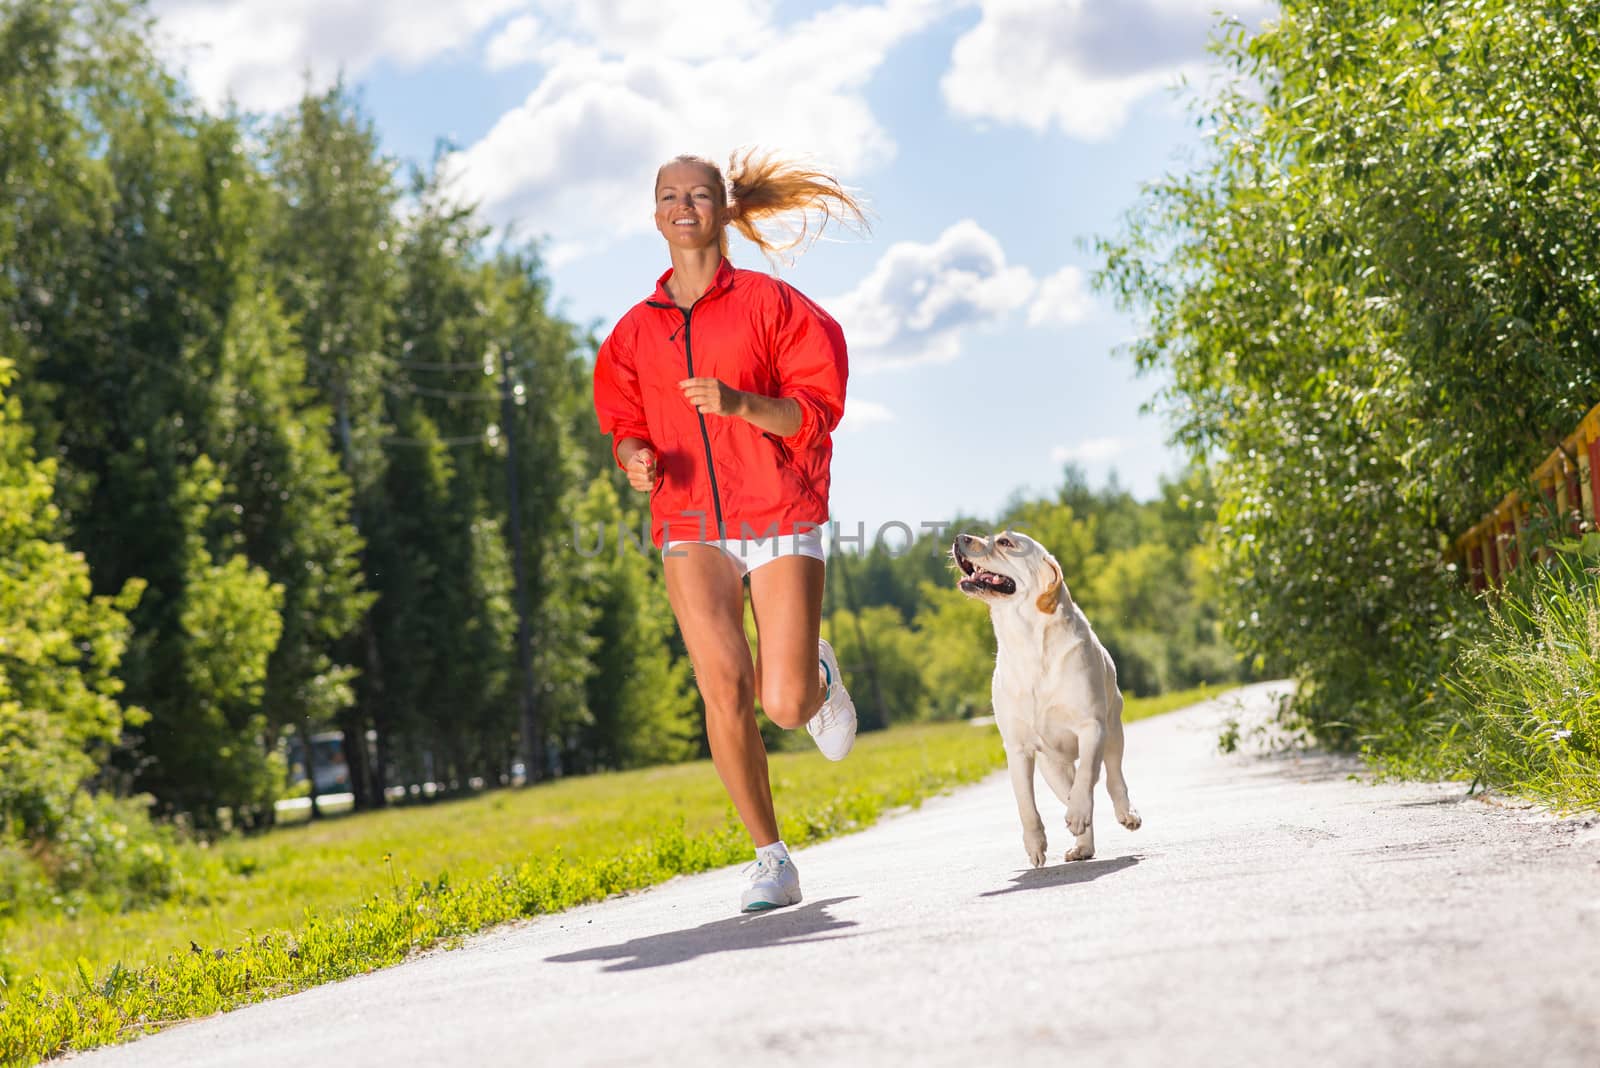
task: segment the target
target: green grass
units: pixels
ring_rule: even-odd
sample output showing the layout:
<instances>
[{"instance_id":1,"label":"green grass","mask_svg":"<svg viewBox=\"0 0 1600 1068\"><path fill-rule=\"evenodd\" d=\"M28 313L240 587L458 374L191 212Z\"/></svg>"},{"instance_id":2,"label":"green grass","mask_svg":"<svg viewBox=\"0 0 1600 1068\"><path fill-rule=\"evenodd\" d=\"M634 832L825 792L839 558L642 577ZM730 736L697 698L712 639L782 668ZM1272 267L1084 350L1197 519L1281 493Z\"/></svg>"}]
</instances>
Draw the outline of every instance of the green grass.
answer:
<instances>
[{"instance_id":1,"label":"green grass","mask_svg":"<svg viewBox=\"0 0 1600 1068\"><path fill-rule=\"evenodd\" d=\"M1368 753L1382 771L1405 778L1439 774L1566 811L1600 811L1600 551L1556 554L1537 568L1521 568L1503 590L1482 597L1483 616L1465 637L1442 685L1430 693L1413 722L1368 742Z\"/></svg>"},{"instance_id":2,"label":"green grass","mask_svg":"<svg viewBox=\"0 0 1600 1068\"><path fill-rule=\"evenodd\" d=\"M66 1050L90 1048L175 1022L392 964L413 953L508 920L545 913L747 859L749 845L708 762L567 780L524 791L496 791L476 798L335 819L183 851L181 894L162 906L124 914L91 910L72 915L21 914L0 925L0 977L5 984L0 1012L0 1064L28 1064ZM1004 762L996 732L963 723L909 726L862 737L848 760L835 765L811 753L773 754L771 772L783 838L795 848L872 824L881 814L984 776ZM1194 702L1211 694L1191 692L1128 702L1125 719L1131 721Z\"/></svg>"}]
</instances>

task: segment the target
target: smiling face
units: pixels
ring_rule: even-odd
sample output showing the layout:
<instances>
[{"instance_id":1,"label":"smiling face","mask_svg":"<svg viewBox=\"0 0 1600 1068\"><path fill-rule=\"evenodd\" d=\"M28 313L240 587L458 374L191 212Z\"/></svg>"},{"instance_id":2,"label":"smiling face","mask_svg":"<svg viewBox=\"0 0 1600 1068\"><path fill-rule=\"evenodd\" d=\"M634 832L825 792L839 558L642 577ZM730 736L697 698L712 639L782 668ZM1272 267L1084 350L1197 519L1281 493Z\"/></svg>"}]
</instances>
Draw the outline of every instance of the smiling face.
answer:
<instances>
[{"instance_id":1,"label":"smiling face","mask_svg":"<svg viewBox=\"0 0 1600 1068\"><path fill-rule=\"evenodd\" d=\"M1006 529L988 538L966 534L959 535L952 544L951 555L962 576L958 584L961 591L971 597L994 604L1015 600L1034 604L1041 612L1052 613L1063 584L1059 566L1043 546L1026 535Z\"/></svg>"},{"instance_id":2,"label":"smiling face","mask_svg":"<svg viewBox=\"0 0 1600 1068\"><path fill-rule=\"evenodd\" d=\"M708 167L694 162L674 161L661 167L656 181L654 218L655 226L672 247L687 249L699 249L716 243L727 220L727 208L720 178Z\"/></svg>"}]
</instances>

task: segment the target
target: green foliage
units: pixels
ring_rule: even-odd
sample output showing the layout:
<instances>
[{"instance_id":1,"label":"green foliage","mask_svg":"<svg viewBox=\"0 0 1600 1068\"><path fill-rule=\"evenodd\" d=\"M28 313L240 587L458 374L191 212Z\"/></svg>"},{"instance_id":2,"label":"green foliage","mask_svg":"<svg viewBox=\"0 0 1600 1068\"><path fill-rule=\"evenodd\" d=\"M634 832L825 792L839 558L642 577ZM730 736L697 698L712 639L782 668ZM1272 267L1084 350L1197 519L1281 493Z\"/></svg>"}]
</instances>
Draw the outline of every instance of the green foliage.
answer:
<instances>
[{"instance_id":1,"label":"green foliage","mask_svg":"<svg viewBox=\"0 0 1600 1068\"><path fill-rule=\"evenodd\" d=\"M858 613L836 608L824 628L823 635L833 646L841 665L858 665L849 680L858 708L883 696L886 725L935 718L953 718L935 715L928 696L935 685L928 672L930 634L921 626L907 627L897 606L874 604ZM989 665L992 654L981 645L959 654L965 660ZM869 656L873 665L871 675L864 668Z\"/></svg>"},{"instance_id":2,"label":"green foliage","mask_svg":"<svg viewBox=\"0 0 1600 1068\"><path fill-rule=\"evenodd\" d=\"M570 739L586 729L592 714L585 706L587 678L593 670L590 643L580 636L590 634L595 618L570 549L571 517L584 483L613 471L609 460L601 475L586 463L593 451L581 442L598 436L593 419L590 369L579 358L578 334L569 324L546 313L549 287L534 251L506 249L489 266L498 343L507 349L512 397L506 422L513 424L518 448L514 458L519 489L517 518L524 551L529 628L533 635L565 635L564 641L536 640L532 652L532 676L537 681L535 718L544 738L522 740L524 751L546 751L546 764L559 768ZM491 483L499 509L510 518L511 508L505 477Z\"/></svg>"},{"instance_id":3,"label":"green foliage","mask_svg":"<svg viewBox=\"0 0 1600 1068\"><path fill-rule=\"evenodd\" d=\"M338 435L345 469L361 498L381 478L385 460L381 439L390 431L384 418L384 384L392 365L386 344L398 304L398 267L391 250L397 241L395 163L378 152L378 133L356 108L349 91L340 83L322 94L306 96L295 111L274 123L268 134L272 187L277 203L270 217L274 225L264 251L267 264L281 281L283 297L305 351L308 380L338 422L328 427Z\"/></svg>"},{"instance_id":4,"label":"green foliage","mask_svg":"<svg viewBox=\"0 0 1600 1068\"><path fill-rule=\"evenodd\" d=\"M1107 551L1098 538L1104 527L1094 500L1079 501L1077 506L1060 501L1039 500L1016 503L1001 516L994 528L1012 528L1028 534L1047 548L1060 564L1066 581L1076 597L1083 594L1077 588L1086 585L1093 571L1093 559Z\"/></svg>"},{"instance_id":5,"label":"green foliage","mask_svg":"<svg viewBox=\"0 0 1600 1068\"><path fill-rule=\"evenodd\" d=\"M1084 472L1076 464L1068 463L1063 468L1062 484L1057 490L1055 504L1066 507L1069 515L1075 515L1086 530L1093 551L1103 554L1144 544L1154 536L1155 513L1135 500L1129 492L1120 486L1114 471L1110 474L1107 484L1098 490L1091 487Z\"/></svg>"},{"instance_id":6,"label":"green foliage","mask_svg":"<svg viewBox=\"0 0 1600 1068\"><path fill-rule=\"evenodd\" d=\"M48 840L0 843L0 919L14 913L28 917L42 912L71 917L87 910L110 912L154 907L180 893L181 885L176 837L171 827L152 822L148 814L149 797L118 799L102 793L93 795L80 791L64 799L59 821Z\"/></svg>"},{"instance_id":7,"label":"green foliage","mask_svg":"<svg viewBox=\"0 0 1600 1068\"><path fill-rule=\"evenodd\" d=\"M489 482L503 480L499 457L485 440L484 429L498 401L485 371L493 325L482 313L484 290L481 270L461 255L484 237L468 212L450 207L426 184L413 189L419 208L399 236L398 261L391 348L401 359L391 362L383 411L397 437L388 452L382 481L362 502L369 580L379 596L371 617L373 642L362 651L376 666L361 679L361 697L387 752L390 773L416 780L429 753L457 780L509 767L516 701L511 694L515 616L506 516L488 502Z\"/></svg>"},{"instance_id":8,"label":"green foliage","mask_svg":"<svg viewBox=\"0 0 1600 1068\"><path fill-rule=\"evenodd\" d=\"M1600 552L1586 555L1568 551L1516 574L1506 591L1483 598L1488 620L1462 641L1462 653L1428 708L1427 729L1398 750L1411 767L1470 776L1476 785L1516 791L1561 809L1600 809Z\"/></svg>"},{"instance_id":9,"label":"green foliage","mask_svg":"<svg viewBox=\"0 0 1600 1068\"><path fill-rule=\"evenodd\" d=\"M296 110L269 124L265 162L270 170L269 206L259 213L265 233L260 253L264 268L276 282L303 353L303 380L317 403L315 431L337 449L337 467L352 489L338 516L373 544L386 536L377 521L383 513L382 491L388 462L382 443L393 432L385 386L394 372L391 343L400 293L395 248L397 240L395 163L378 152L378 135L341 83L321 94L305 96ZM348 617L334 635L328 659L362 669L342 673L339 681L355 688L327 707L284 707L280 718L309 731L337 722L349 739L364 738L369 729L391 729L384 666L406 651L385 648L363 606L347 598L340 603ZM380 803L376 769L369 767L366 746L351 743L344 753L358 805ZM367 571L381 597L380 569L369 558Z\"/></svg>"},{"instance_id":10,"label":"green foliage","mask_svg":"<svg viewBox=\"0 0 1600 1068\"><path fill-rule=\"evenodd\" d=\"M1553 447L1600 393L1596 188L1600 29L1594 9L1550 1L1454 0L1420 6L1355 1L1337 4L1286 3L1281 18L1250 39L1235 27L1218 46L1242 79L1212 100L1203 118L1215 150L1199 170L1154 185L1119 240L1101 243L1107 263L1098 280L1148 321L1134 352L1140 366L1171 375L1166 401L1181 441L1215 461L1219 594L1233 643L1264 669L1302 678L1298 708L1325 740L1346 744L1417 715L1449 662L1452 636L1466 623L1444 548Z\"/></svg>"},{"instance_id":11,"label":"green foliage","mask_svg":"<svg viewBox=\"0 0 1600 1068\"><path fill-rule=\"evenodd\" d=\"M172 732L158 751L163 754L161 773L168 802L181 810L206 812L217 803L238 809L270 806L283 788L283 767L262 741L268 724L259 709L269 660L281 635L282 588L240 554L217 564L200 533L223 491L209 458L202 456L179 490L179 505L187 514L183 581L184 595L178 621L183 638L182 669L188 683L185 708L155 715L152 729Z\"/></svg>"},{"instance_id":12,"label":"green foliage","mask_svg":"<svg viewBox=\"0 0 1600 1068\"><path fill-rule=\"evenodd\" d=\"M927 582L922 588L922 605L913 624L920 641L925 697L925 715L932 719L964 718L988 712L991 708L991 689L996 643L988 610L959 591L953 581L940 587Z\"/></svg>"},{"instance_id":13,"label":"green foliage","mask_svg":"<svg viewBox=\"0 0 1600 1068\"><path fill-rule=\"evenodd\" d=\"M585 704L591 718L581 742L566 758L569 766L588 753L595 769L624 768L682 761L699 754L701 706L690 676L688 659L673 653L675 625L665 593L659 557L629 541L619 541L619 529L639 532L639 516L624 514L617 492L609 480L596 479L573 511L573 528L568 538L583 538L584 546L567 558L582 569L578 589L595 614L588 633L593 643L590 654L593 668L586 681Z\"/></svg>"},{"instance_id":14,"label":"green foliage","mask_svg":"<svg viewBox=\"0 0 1600 1068\"><path fill-rule=\"evenodd\" d=\"M350 520L351 490L324 429L331 418L305 385L306 365L273 292L242 271L222 336L221 371L212 390L219 432L209 444L226 478L224 496L233 503L237 520L228 543L261 567L281 591L281 631L265 673L260 699L269 739L290 725L327 722L352 702L355 668L341 661L340 648L373 603L360 571L360 540ZM232 189L241 190L248 181L241 175Z\"/></svg>"},{"instance_id":15,"label":"green foliage","mask_svg":"<svg viewBox=\"0 0 1600 1068\"><path fill-rule=\"evenodd\" d=\"M129 699L151 712L150 721L126 739L109 782L151 790L168 810L188 809L201 826L214 822L216 806L270 803L279 777L268 757L278 727L303 712L321 713L347 700L348 674L331 653L364 607L345 510L348 492L321 436L307 429L325 423L302 384L306 372L261 263L259 244L265 206L261 172L245 151L237 122L196 113L150 53L146 25L137 6L85 0L75 3L26 3L7 8L1 32L17 37L0 128L19 124L37 137L33 144L6 143L4 168L17 234L0 328L25 373L24 407L42 445L62 460L56 475L67 535L91 564L98 590L116 590L136 578L148 583L122 667Z\"/></svg>"},{"instance_id":16,"label":"green foliage","mask_svg":"<svg viewBox=\"0 0 1600 1068\"><path fill-rule=\"evenodd\" d=\"M83 791L127 723L139 723L145 716L139 709L124 710L114 698L121 686L115 674L127 640L127 616L142 592L142 583L131 580L117 596L93 596L86 562L57 541L59 513L53 501L53 464L34 460L17 399L8 394L12 365L0 358L0 768L0 915L25 902L85 890L108 890L140 901L163 896L169 874L158 845L153 855L143 851L151 831L142 810L87 799Z\"/></svg>"},{"instance_id":17,"label":"green foliage","mask_svg":"<svg viewBox=\"0 0 1600 1068\"><path fill-rule=\"evenodd\" d=\"M949 540L960 531L985 533L1005 527L1024 531L1049 548L1062 567L1069 588L1118 664L1122 689L1144 696L1242 678L1245 673L1225 638L1213 574L1215 555L1205 541L1215 514L1214 492L1205 468L1196 465L1163 484L1158 499L1140 503L1118 485L1114 476L1101 489L1090 488L1077 468L1068 466L1054 499L1013 499L995 520L960 519L936 537L927 532L902 552L889 553L881 543L862 555L835 553L830 562L830 597L824 634L836 647L864 723L872 723L880 696L888 722L968 717L988 711L996 642L987 611L960 592L948 556Z\"/></svg>"},{"instance_id":18,"label":"green foliage","mask_svg":"<svg viewBox=\"0 0 1600 1068\"><path fill-rule=\"evenodd\" d=\"M569 739L582 731L590 617L567 572L544 557L598 436L586 409L587 377L574 330L546 312L547 288L532 252L486 252L485 229L432 178L414 181L415 205L402 214L397 166L342 85L245 135L254 119L204 115L154 58L143 6L108 0L25 0L0 12L0 163L9 209L0 226L0 343L21 366L24 409L42 450L61 459L56 474L65 535L90 563L100 593L147 582L122 668L127 697L154 717L121 741L107 785L152 791L164 809L213 827L219 805L270 821L277 745L287 733L342 727L359 804L378 805L386 778L504 779L517 749L516 679L506 466L517 467L530 632L563 636L534 650L534 690L549 733ZM503 425L498 383L483 367L509 352L515 426ZM192 516L188 496L216 481L203 517ZM235 663L218 655L231 634L249 642ZM376 767L356 739L376 733Z\"/></svg>"}]
</instances>

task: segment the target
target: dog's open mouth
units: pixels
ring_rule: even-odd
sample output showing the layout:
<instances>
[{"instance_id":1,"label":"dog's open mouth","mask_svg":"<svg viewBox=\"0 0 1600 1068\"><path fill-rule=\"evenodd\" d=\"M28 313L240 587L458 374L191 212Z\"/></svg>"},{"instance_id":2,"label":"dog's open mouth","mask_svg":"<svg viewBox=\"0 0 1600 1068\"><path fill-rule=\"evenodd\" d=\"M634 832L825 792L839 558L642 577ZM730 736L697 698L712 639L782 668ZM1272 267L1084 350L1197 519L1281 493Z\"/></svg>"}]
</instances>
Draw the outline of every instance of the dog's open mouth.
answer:
<instances>
[{"instance_id":1,"label":"dog's open mouth","mask_svg":"<svg viewBox=\"0 0 1600 1068\"><path fill-rule=\"evenodd\" d=\"M1015 581L1010 577L979 568L959 551L954 554L957 563L966 577L960 581L959 588L968 593L983 592L994 592L1006 595L1014 594L1016 590Z\"/></svg>"}]
</instances>

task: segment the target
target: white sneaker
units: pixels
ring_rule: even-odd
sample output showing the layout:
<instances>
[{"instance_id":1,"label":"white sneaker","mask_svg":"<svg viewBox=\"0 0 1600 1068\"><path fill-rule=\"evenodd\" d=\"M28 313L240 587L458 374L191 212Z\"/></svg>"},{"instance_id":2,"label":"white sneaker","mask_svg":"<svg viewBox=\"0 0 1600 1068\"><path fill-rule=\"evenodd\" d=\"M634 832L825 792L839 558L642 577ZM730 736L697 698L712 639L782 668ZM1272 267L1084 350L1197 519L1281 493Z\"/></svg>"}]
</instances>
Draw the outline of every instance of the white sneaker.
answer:
<instances>
[{"instance_id":1,"label":"white sneaker","mask_svg":"<svg viewBox=\"0 0 1600 1068\"><path fill-rule=\"evenodd\" d=\"M857 717L855 707L843 683L838 663L830 644L825 640L819 639L819 662L826 676L828 687L822 707L807 723L806 727L824 756L833 761L840 761L850 752L857 733Z\"/></svg>"},{"instance_id":2,"label":"white sneaker","mask_svg":"<svg viewBox=\"0 0 1600 1068\"><path fill-rule=\"evenodd\" d=\"M802 897L797 871L792 859L786 857L758 857L757 860L745 867L742 872L751 879L742 896L742 912L763 911L800 903Z\"/></svg>"}]
</instances>

